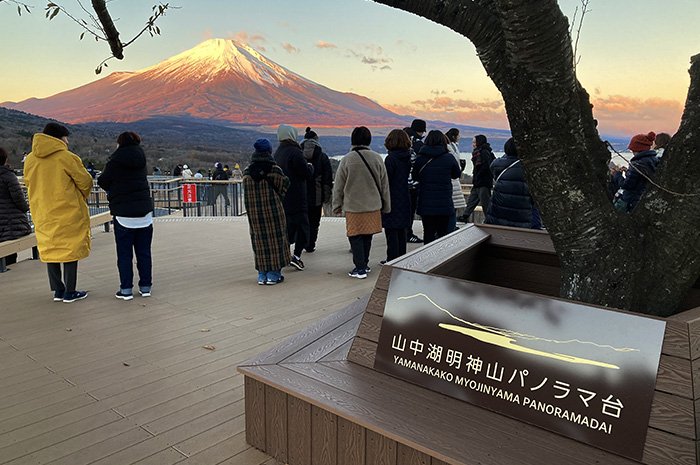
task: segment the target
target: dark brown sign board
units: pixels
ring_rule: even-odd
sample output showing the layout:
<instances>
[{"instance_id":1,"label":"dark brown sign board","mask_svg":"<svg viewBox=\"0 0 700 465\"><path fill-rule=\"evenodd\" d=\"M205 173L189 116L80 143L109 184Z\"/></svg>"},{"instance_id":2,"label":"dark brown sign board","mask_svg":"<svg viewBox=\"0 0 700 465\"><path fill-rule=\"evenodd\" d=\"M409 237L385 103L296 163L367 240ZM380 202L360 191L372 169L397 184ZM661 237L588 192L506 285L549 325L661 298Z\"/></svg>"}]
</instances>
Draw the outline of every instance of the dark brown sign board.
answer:
<instances>
[{"instance_id":1,"label":"dark brown sign board","mask_svg":"<svg viewBox=\"0 0 700 465\"><path fill-rule=\"evenodd\" d=\"M617 312L483 284L402 270L394 269L386 303L375 365L375 369L427 388L529 423L614 453L641 461L646 437L665 327L665 321Z\"/></svg>"}]
</instances>

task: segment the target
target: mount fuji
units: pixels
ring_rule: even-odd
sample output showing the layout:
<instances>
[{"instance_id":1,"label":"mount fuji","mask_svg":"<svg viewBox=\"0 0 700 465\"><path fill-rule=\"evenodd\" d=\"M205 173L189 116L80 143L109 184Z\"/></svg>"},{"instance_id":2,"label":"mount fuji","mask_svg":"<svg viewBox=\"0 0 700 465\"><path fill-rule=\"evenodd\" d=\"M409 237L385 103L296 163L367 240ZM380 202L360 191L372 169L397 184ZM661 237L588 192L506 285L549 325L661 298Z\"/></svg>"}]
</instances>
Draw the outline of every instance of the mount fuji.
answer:
<instances>
[{"instance_id":1,"label":"mount fuji","mask_svg":"<svg viewBox=\"0 0 700 465\"><path fill-rule=\"evenodd\" d=\"M304 126L329 127L341 127L359 125L405 125L408 119L391 112L369 99L352 93L338 92L307 79L275 63L247 45L231 40L211 39L151 67L135 72L116 72L95 82L42 99L32 98L19 102L5 102L0 105L70 123L105 122L132 122L156 116L176 116L217 121L225 124L270 126L284 123Z\"/></svg>"}]
</instances>

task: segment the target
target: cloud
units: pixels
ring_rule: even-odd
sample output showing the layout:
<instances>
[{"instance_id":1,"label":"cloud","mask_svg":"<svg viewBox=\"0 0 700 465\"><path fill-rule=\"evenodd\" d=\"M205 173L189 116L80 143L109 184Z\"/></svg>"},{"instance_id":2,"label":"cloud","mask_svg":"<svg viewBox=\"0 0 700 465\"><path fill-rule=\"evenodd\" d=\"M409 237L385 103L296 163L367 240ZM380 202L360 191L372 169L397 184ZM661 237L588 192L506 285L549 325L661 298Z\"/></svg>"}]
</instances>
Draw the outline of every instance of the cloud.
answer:
<instances>
[{"instance_id":1,"label":"cloud","mask_svg":"<svg viewBox=\"0 0 700 465\"><path fill-rule=\"evenodd\" d=\"M259 33L251 34L246 31L239 31L233 35L234 40L253 46L258 50L263 52L267 50L263 44L267 43L267 40L265 36Z\"/></svg>"},{"instance_id":2,"label":"cloud","mask_svg":"<svg viewBox=\"0 0 700 465\"><path fill-rule=\"evenodd\" d=\"M408 41L401 39L400 39L396 41L396 45L400 47L404 48L412 52L416 52L418 50L418 46Z\"/></svg>"},{"instance_id":3,"label":"cloud","mask_svg":"<svg viewBox=\"0 0 700 465\"><path fill-rule=\"evenodd\" d=\"M410 104L384 105L388 109L397 113L431 119L435 119L454 123L507 129L509 125L506 116L504 105L501 100L488 100L480 101L464 99L456 99L446 96L446 91L432 90L430 94L436 97L422 100L413 100Z\"/></svg>"},{"instance_id":4,"label":"cloud","mask_svg":"<svg viewBox=\"0 0 700 465\"><path fill-rule=\"evenodd\" d=\"M601 133L629 135L639 133L645 133L650 131L675 133L679 125L683 109L682 102L657 98L643 99L619 95L610 95L608 96L598 96L592 99L594 117L599 121L598 129Z\"/></svg>"},{"instance_id":5,"label":"cloud","mask_svg":"<svg viewBox=\"0 0 700 465\"><path fill-rule=\"evenodd\" d=\"M393 62L393 59L384 55L384 50L381 46L374 44L365 44L357 48L361 51L353 49L346 49L345 56L349 58L353 58L357 59L362 63L368 65L375 71L391 70L393 68L388 64Z\"/></svg>"},{"instance_id":6,"label":"cloud","mask_svg":"<svg viewBox=\"0 0 700 465\"><path fill-rule=\"evenodd\" d=\"M287 42L285 42L281 44L282 47L287 53L292 54L296 54L301 52L301 50L293 45Z\"/></svg>"},{"instance_id":7,"label":"cloud","mask_svg":"<svg viewBox=\"0 0 700 465\"><path fill-rule=\"evenodd\" d=\"M315 45L316 48L323 49L338 49L337 45L332 43L321 40L319 40Z\"/></svg>"}]
</instances>

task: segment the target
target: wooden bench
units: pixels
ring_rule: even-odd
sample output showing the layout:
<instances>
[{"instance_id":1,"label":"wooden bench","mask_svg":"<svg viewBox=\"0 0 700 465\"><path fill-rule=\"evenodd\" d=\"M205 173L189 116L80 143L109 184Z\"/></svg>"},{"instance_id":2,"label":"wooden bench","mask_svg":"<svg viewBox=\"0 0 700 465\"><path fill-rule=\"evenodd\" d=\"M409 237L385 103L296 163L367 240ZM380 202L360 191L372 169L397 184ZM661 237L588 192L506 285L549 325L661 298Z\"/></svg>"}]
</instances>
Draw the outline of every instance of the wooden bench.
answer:
<instances>
[{"instance_id":1,"label":"wooden bench","mask_svg":"<svg viewBox=\"0 0 700 465\"><path fill-rule=\"evenodd\" d=\"M373 370L386 297L393 269L397 268L474 280L477 274L484 279L496 279L496 270L512 269L512 273L529 273L530 277L522 284L523 290L556 296L558 292L558 261L548 235L538 231L529 232L519 245L513 237L513 228L469 226L404 256L381 268L373 293L240 366L239 370L245 377L246 431L248 443L289 465L325 464L340 465L388 464L393 465L516 465L584 464L631 465L637 462L470 404L442 395ZM642 464L677 465L698 463L700 428L695 421L700 402L700 309L693 309L668 319L651 416ZM464 267L465 255L479 254L480 270ZM689 299L689 306L698 298L699 290L694 288ZM465 243L478 244L465 250Z\"/></svg>"},{"instance_id":2,"label":"wooden bench","mask_svg":"<svg viewBox=\"0 0 700 465\"><path fill-rule=\"evenodd\" d=\"M28 235L11 241L0 242L0 273L8 271L5 257L9 255L21 252L25 250L32 249L32 258L36 260L39 256L37 245L36 233L32 233ZM109 211L101 213L97 214L90 217L90 229L94 228L100 225L104 225L104 232L110 232L110 224L112 217Z\"/></svg>"}]
</instances>

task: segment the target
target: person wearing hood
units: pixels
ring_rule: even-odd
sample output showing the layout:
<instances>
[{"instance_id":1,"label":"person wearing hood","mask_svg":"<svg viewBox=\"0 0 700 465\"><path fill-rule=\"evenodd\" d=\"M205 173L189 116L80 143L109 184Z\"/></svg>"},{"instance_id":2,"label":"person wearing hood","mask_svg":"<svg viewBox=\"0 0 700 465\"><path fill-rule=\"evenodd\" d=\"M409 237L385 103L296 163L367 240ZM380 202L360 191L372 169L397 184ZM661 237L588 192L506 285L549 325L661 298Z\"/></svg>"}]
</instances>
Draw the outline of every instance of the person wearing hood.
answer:
<instances>
[{"instance_id":1,"label":"person wearing hood","mask_svg":"<svg viewBox=\"0 0 700 465\"><path fill-rule=\"evenodd\" d=\"M651 149L655 141L656 135L653 131L646 134L638 134L633 137L629 143L628 148L634 155L630 162L626 177L622 185L623 191L621 197L622 203L626 212L631 212L636 206L642 195L646 190L648 183L648 178L652 177L655 173L660 161L655 150Z\"/></svg>"},{"instance_id":2,"label":"person wearing hood","mask_svg":"<svg viewBox=\"0 0 700 465\"><path fill-rule=\"evenodd\" d=\"M496 179L493 194L489 208L486 213L485 223L506 226L533 229L533 200L530 194L522 164L519 158L514 139L510 137L504 146L505 155L492 162L491 170Z\"/></svg>"},{"instance_id":3,"label":"person wearing hood","mask_svg":"<svg viewBox=\"0 0 700 465\"><path fill-rule=\"evenodd\" d=\"M480 203L484 213L488 211L491 200L491 194L494 176L491 170L491 165L495 159L491 146L484 135L476 135L472 141L472 162L473 166L472 179L472 188L468 198L466 208L462 216L463 222L468 222L470 217L475 209Z\"/></svg>"},{"instance_id":4,"label":"person wearing hood","mask_svg":"<svg viewBox=\"0 0 700 465\"><path fill-rule=\"evenodd\" d=\"M347 274L352 278L365 279L370 271L368 264L373 235L382 231L381 213L389 213L391 209L391 201L389 183L385 166L380 155L370 149L371 133L367 127L361 126L354 129L351 135L352 150L343 157L336 172L333 195L333 205L334 213L339 214L345 211L346 223L346 233L350 244L353 257L354 269Z\"/></svg>"},{"instance_id":5,"label":"person wearing hood","mask_svg":"<svg viewBox=\"0 0 700 465\"><path fill-rule=\"evenodd\" d=\"M153 235L153 202L147 177L146 157L142 148L140 136L133 132L124 132L117 138L118 148L109 159L102 174L98 178L98 185L106 191L110 210L114 218L114 233L117 255L117 266L119 274L120 286L114 297L127 301L133 299L133 256L136 255L136 265L139 276L139 292L142 297L151 296L152 278L152 266L151 247Z\"/></svg>"},{"instance_id":6,"label":"person wearing hood","mask_svg":"<svg viewBox=\"0 0 700 465\"><path fill-rule=\"evenodd\" d=\"M194 176L193 172L192 171L186 163L182 168L181 176L186 179L193 178Z\"/></svg>"},{"instance_id":7,"label":"person wearing hood","mask_svg":"<svg viewBox=\"0 0 700 465\"><path fill-rule=\"evenodd\" d=\"M423 225L424 241L427 244L449 233L449 226L450 218L454 213L452 178L457 180L462 172L458 162L447 148L449 142L446 136L440 131L434 130L429 132L413 166L412 173L413 180L418 182L417 212L421 217Z\"/></svg>"},{"instance_id":8,"label":"person wearing hood","mask_svg":"<svg viewBox=\"0 0 700 465\"><path fill-rule=\"evenodd\" d=\"M282 268L288 265L291 259L290 248L287 235L287 225L283 201L291 183L272 157L272 145L268 139L258 139L254 144L255 153L251 156L251 163L243 172L244 199L249 225L251 242L255 258L255 267L258 272L258 285L274 285L283 282Z\"/></svg>"},{"instance_id":9,"label":"person wearing hood","mask_svg":"<svg viewBox=\"0 0 700 465\"><path fill-rule=\"evenodd\" d=\"M28 189L29 203L35 230L41 262L47 263L50 287L53 292L53 300L68 303L87 298L88 292L76 290L78 261L89 256L91 247L90 222L87 200L93 186L93 179L84 167L80 158L68 150L68 129L57 123L48 123L42 132L33 136L32 151L27 155L24 166L24 181ZM60 271L63 263L63 275Z\"/></svg>"},{"instance_id":10,"label":"person wearing hood","mask_svg":"<svg viewBox=\"0 0 700 465\"><path fill-rule=\"evenodd\" d=\"M412 165L415 161L416 157L423 145L423 138L428 126L425 121L421 119L414 119L409 127L404 128L404 130L410 138L412 146ZM411 200L411 223L407 232L407 241L411 243L423 243L423 239L414 234L413 229L413 220L415 217L417 206L418 187L417 182L409 178L408 180L409 188L409 192Z\"/></svg>"},{"instance_id":11,"label":"person wearing hood","mask_svg":"<svg viewBox=\"0 0 700 465\"><path fill-rule=\"evenodd\" d=\"M8 154L5 149L0 147L0 242L14 240L27 235L31 234L32 231L27 214L29 208L16 175L13 171L7 164L8 158ZM6 265L16 263L17 253L4 257Z\"/></svg>"},{"instance_id":12,"label":"person wearing hood","mask_svg":"<svg viewBox=\"0 0 700 465\"><path fill-rule=\"evenodd\" d=\"M315 251L319 228L322 214L323 204L331 200L333 185L333 175L329 157L324 153L322 148L318 141L318 135L307 126L304 137L304 141L301 144L304 156L307 162L312 164L314 169L313 179L307 182L308 217L310 226L310 231L309 240L305 250L310 254Z\"/></svg>"},{"instance_id":13,"label":"person wearing hood","mask_svg":"<svg viewBox=\"0 0 700 465\"><path fill-rule=\"evenodd\" d=\"M309 244L310 228L308 214L307 182L312 182L314 171L313 165L306 161L301 147L297 141L298 137L297 129L283 124L278 127L277 133L279 145L274 155L274 159L290 182L289 188L284 199L284 205L289 243L294 245L293 255L289 264L301 272L305 267L301 259L302 251Z\"/></svg>"},{"instance_id":14,"label":"person wearing hood","mask_svg":"<svg viewBox=\"0 0 700 465\"><path fill-rule=\"evenodd\" d=\"M411 203L408 185L405 180L410 176L411 166L411 141L406 132L400 129L394 129L386 137L384 145L388 152L384 162L386 169L389 185L391 204L391 212L382 214L382 224L386 238L387 248L386 262L406 254L407 232L411 224Z\"/></svg>"}]
</instances>

